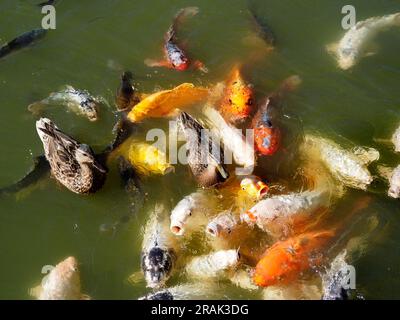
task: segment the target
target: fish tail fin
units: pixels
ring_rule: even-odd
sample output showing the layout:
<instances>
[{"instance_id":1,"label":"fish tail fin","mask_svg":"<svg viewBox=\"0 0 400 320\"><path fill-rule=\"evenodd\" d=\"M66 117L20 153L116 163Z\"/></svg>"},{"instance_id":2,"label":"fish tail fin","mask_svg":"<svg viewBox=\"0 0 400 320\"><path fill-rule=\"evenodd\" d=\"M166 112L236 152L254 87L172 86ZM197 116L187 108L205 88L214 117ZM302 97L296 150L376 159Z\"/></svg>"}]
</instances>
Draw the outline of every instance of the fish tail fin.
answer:
<instances>
[{"instance_id":1,"label":"fish tail fin","mask_svg":"<svg viewBox=\"0 0 400 320\"><path fill-rule=\"evenodd\" d=\"M167 40L171 39L174 37L178 27L189 17L196 15L199 11L199 7L187 7L179 10L177 14L176 14L170 27L167 32L167 37L166 35Z\"/></svg>"},{"instance_id":2,"label":"fish tail fin","mask_svg":"<svg viewBox=\"0 0 400 320\"><path fill-rule=\"evenodd\" d=\"M29 105L27 109L28 109L29 113L30 111L34 116L38 116L42 113L44 105L44 104L41 100L40 102L36 102Z\"/></svg>"},{"instance_id":3,"label":"fish tail fin","mask_svg":"<svg viewBox=\"0 0 400 320\"><path fill-rule=\"evenodd\" d=\"M400 12L395 14L394 15L394 21L395 25L400 26Z\"/></svg>"},{"instance_id":4,"label":"fish tail fin","mask_svg":"<svg viewBox=\"0 0 400 320\"><path fill-rule=\"evenodd\" d=\"M280 91L289 92L295 91L302 83L302 81L301 77L297 75L293 75L286 79L284 81L281 86Z\"/></svg>"},{"instance_id":5,"label":"fish tail fin","mask_svg":"<svg viewBox=\"0 0 400 320\"><path fill-rule=\"evenodd\" d=\"M328 53L332 56L335 57L337 56L338 44L336 41L335 43L331 43L326 45L325 48Z\"/></svg>"}]
</instances>

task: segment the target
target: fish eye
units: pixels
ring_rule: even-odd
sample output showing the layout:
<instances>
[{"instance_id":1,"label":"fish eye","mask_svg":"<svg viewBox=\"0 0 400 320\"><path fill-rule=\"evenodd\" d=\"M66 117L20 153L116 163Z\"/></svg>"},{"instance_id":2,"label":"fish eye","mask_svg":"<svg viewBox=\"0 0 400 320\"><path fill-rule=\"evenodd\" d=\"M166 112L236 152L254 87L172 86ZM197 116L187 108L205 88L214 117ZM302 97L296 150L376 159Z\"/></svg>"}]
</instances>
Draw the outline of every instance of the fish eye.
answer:
<instances>
[{"instance_id":1,"label":"fish eye","mask_svg":"<svg viewBox=\"0 0 400 320\"><path fill-rule=\"evenodd\" d=\"M253 99L250 98L247 103L248 105L252 105L253 103Z\"/></svg>"},{"instance_id":2,"label":"fish eye","mask_svg":"<svg viewBox=\"0 0 400 320\"><path fill-rule=\"evenodd\" d=\"M230 102L228 103L232 103L232 100L231 99L227 100Z\"/></svg>"}]
</instances>

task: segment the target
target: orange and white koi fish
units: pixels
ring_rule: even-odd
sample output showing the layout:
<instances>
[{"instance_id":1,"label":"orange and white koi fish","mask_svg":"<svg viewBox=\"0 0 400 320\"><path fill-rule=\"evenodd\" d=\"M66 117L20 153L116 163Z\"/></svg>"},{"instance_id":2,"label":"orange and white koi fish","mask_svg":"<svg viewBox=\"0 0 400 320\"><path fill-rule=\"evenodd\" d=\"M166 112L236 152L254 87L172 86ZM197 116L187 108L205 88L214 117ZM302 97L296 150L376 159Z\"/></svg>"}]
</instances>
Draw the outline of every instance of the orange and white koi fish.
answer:
<instances>
[{"instance_id":1,"label":"orange and white koi fish","mask_svg":"<svg viewBox=\"0 0 400 320\"><path fill-rule=\"evenodd\" d=\"M165 59L160 61L155 61L151 59L146 59L145 64L151 67L165 67L173 69L180 71L184 71L188 69L191 64L196 68L204 72L208 72L207 68L200 61L196 61L192 63L186 53L178 43L176 36L177 28L187 17L196 15L199 10L197 7L188 7L180 10L176 15L174 19L165 36L164 51Z\"/></svg>"}]
</instances>

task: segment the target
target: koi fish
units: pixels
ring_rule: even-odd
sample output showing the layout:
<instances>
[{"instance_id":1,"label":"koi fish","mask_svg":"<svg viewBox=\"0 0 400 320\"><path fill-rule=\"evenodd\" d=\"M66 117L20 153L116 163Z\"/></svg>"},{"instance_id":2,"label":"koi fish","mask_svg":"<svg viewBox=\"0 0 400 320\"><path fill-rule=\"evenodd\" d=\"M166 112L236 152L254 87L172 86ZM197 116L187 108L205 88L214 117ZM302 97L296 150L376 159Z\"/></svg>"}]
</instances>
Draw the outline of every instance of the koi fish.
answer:
<instances>
[{"instance_id":1,"label":"koi fish","mask_svg":"<svg viewBox=\"0 0 400 320\"><path fill-rule=\"evenodd\" d=\"M225 211L219 214L209 222L206 228L206 233L214 237L218 237L222 235L223 234L230 234L237 224L238 222L234 215L233 215L231 211Z\"/></svg>"},{"instance_id":2,"label":"koi fish","mask_svg":"<svg viewBox=\"0 0 400 320\"><path fill-rule=\"evenodd\" d=\"M226 82L226 84L224 92L224 96L221 102L220 109L221 113L226 120L231 123L235 124L243 122L248 118L252 111L253 101L254 100L252 88L247 84L246 84L241 75L239 67L235 66L232 71L230 76Z\"/></svg>"},{"instance_id":3,"label":"koi fish","mask_svg":"<svg viewBox=\"0 0 400 320\"><path fill-rule=\"evenodd\" d=\"M332 44L327 46L327 51L336 57L339 67L344 70L347 70L353 67L358 62L361 57L366 55L367 48L370 41L381 32L395 26L400 26L400 13L396 13L379 17L373 17L363 21L360 21L348 31L338 43Z\"/></svg>"},{"instance_id":4,"label":"koi fish","mask_svg":"<svg viewBox=\"0 0 400 320\"><path fill-rule=\"evenodd\" d=\"M373 180L373 178L367 167L368 164L379 159L380 155L378 151L372 148L355 147L352 151L345 149L335 142L331 140L309 134L305 135L305 152L310 153L316 151L318 156L336 179L348 187L365 190L370 185Z\"/></svg>"},{"instance_id":5,"label":"koi fish","mask_svg":"<svg viewBox=\"0 0 400 320\"><path fill-rule=\"evenodd\" d=\"M322 249L331 241L335 234L332 229L327 231L319 231L302 234L288 239L284 241L280 241L268 248L261 259L257 264L253 276L253 281L257 286L266 287L281 284L286 284L298 278L300 274L314 266L318 266L322 264L323 260L320 254Z\"/></svg>"},{"instance_id":6,"label":"koi fish","mask_svg":"<svg viewBox=\"0 0 400 320\"><path fill-rule=\"evenodd\" d=\"M279 114L281 110L280 106L282 97L286 92L293 91L301 84L301 79L297 76L291 76L283 82L278 90L268 96L259 106L257 112L253 118L251 127L253 128L255 145L256 150L262 155L270 156L276 153L280 146L281 140L281 131L278 125L279 123L279 119L282 115Z\"/></svg>"},{"instance_id":7,"label":"koi fish","mask_svg":"<svg viewBox=\"0 0 400 320\"><path fill-rule=\"evenodd\" d=\"M301 226L315 218L315 212L326 210L330 202L330 190L322 189L320 190L307 191L299 193L295 193L284 195L278 195L262 200L250 209L241 215L242 220L251 225L256 224L263 230L272 234L281 236L292 234L294 230L298 230Z\"/></svg>"},{"instance_id":8,"label":"koi fish","mask_svg":"<svg viewBox=\"0 0 400 320\"><path fill-rule=\"evenodd\" d=\"M200 279L205 279L216 278L222 275L228 271L234 268L238 265L240 257L238 250L219 250L221 251L214 252L208 255L205 255L194 258L186 264L186 272L190 277Z\"/></svg>"},{"instance_id":9,"label":"koi fish","mask_svg":"<svg viewBox=\"0 0 400 320\"><path fill-rule=\"evenodd\" d=\"M68 85L63 87L60 91L52 93L46 98L38 102L33 103L28 106L29 111L36 115L40 114L43 108L44 107L50 105L59 105L64 106L78 115L87 117L89 121L98 121L98 113L99 105L102 101L106 101L102 98L96 98L91 95L88 91L84 90L79 90L75 89L71 86Z\"/></svg>"},{"instance_id":10,"label":"koi fish","mask_svg":"<svg viewBox=\"0 0 400 320\"><path fill-rule=\"evenodd\" d=\"M176 15L174 19L165 36L164 51L165 56L165 60L157 61L150 59L146 59L145 62L146 65L152 67L165 67L173 69L180 71L184 71L188 69L191 63L186 53L178 43L176 36L177 28L187 17L196 15L200 10L196 7L188 7L180 10ZM207 68L205 68L204 64L199 61L194 61L196 62L192 63L194 67L204 72L208 72Z\"/></svg>"},{"instance_id":11,"label":"koi fish","mask_svg":"<svg viewBox=\"0 0 400 320\"><path fill-rule=\"evenodd\" d=\"M391 140L394 146L395 153L396 152L400 152L400 126L399 126L394 133Z\"/></svg>"},{"instance_id":12,"label":"koi fish","mask_svg":"<svg viewBox=\"0 0 400 320\"><path fill-rule=\"evenodd\" d=\"M241 130L234 127L226 122L220 113L212 107L207 104L203 109L203 113L206 117L215 135L223 142L225 147L229 149L232 153L234 161L239 165L243 166L243 172L247 175L252 173L250 171L254 169L256 162L256 156L254 150L252 140L248 137L244 137Z\"/></svg>"},{"instance_id":13,"label":"koi fish","mask_svg":"<svg viewBox=\"0 0 400 320\"><path fill-rule=\"evenodd\" d=\"M178 203L172 211L170 219L171 221L170 225L170 229L172 233L178 236L183 236L187 230L191 230L195 227L199 227L206 218L206 213L209 207L213 200L202 191L197 191L185 197L180 201Z\"/></svg>"},{"instance_id":14,"label":"koi fish","mask_svg":"<svg viewBox=\"0 0 400 320\"><path fill-rule=\"evenodd\" d=\"M378 170L380 175L387 179L389 181L389 185L388 196L396 199L400 198L400 165L395 168L390 168L382 166L378 166Z\"/></svg>"},{"instance_id":15,"label":"koi fish","mask_svg":"<svg viewBox=\"0 0 400 320\"><path fill-rule=\"evenodd\" d=\"M251 197L251 198L259 200L263 197L269 192L269 188L259 177L252 175L253 176L248 176L242 179L240 183L241 190Z\"/></svg>"},{"instance_id":16,"label":"koi fish","mask_svg":"<svg viewBox=\"0 0 400 320\"><path fill-rule=\"evenodd\" d=\"M177 109L181 109L202 102L208 97L209 92L206 88L196 87L190 83L184 83L173 89L161 91L150 95L146 97L131 110L128 115L128 119L133 122L139 122L147 118L158 118L171 115Z\"/></svg>"},{"instance_id":17,"label":"koi fish","mask_svg":"<svg viewBox=\"0 0 400 320\"><path fill-rule=\"evenodd\" d=\"M177 246L173 239L171 238L168 226L168 222L165 218L165 209L163 205L156 205L149 218L144 230L144 235L142 249L141 267L148 287L153 288L163 287L171 275L175 265L177 257Z\"/></svg>"},{"instance_id":18,"label":"koi fish","mask_svg":"<svg viewBox=\"0 0 400 320\"><path fill-rule=\"evenodd\" d=\"M46 35L47 31L48 30L42 29L36 29L31 31L30 31L23 34L12 40L0 48L0 59L10 54L11 53L21 49L27 47L40 40Z\"/></svg>"},{"instance_id":19,"label":"koi fish","mask_svg":"<svg viewBox=\"0 0 400 320\"><path fill-rule=\"evenodd\" d=\"M115 157L122 156L128 160L138 173L147 176L155 174L156 175L165 175L170 173L174 171L174 167L167 161L167 157L165 153L154 145L143 142L138 141L133 138L129 138L113 151L109 159L111 161Z\"/></svg>"},{"instance_id":20,"label":"koi fish","mask_svg":"<svg viewBox=\"0 0 400 320\"><path fill-rule=\"evenodd\" d=\"M87 300L91 298L82 294L81 289L80 276L77 259L73 257L69 257L56 265L43 279L41 285L35 288L30 290L30 294L40 300Z\"/></svg>"}]
</instances>

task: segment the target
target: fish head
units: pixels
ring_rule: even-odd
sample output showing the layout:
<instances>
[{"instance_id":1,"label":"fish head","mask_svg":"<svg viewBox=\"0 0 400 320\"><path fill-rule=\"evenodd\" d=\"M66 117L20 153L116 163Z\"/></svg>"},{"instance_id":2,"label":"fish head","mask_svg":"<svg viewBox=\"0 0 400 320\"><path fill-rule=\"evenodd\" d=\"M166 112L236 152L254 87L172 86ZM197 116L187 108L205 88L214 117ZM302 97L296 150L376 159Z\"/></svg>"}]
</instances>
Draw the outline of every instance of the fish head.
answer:
<instances>
[{"instance_id":1,"label":"fish head","mask_svg":"<svg viewBox=\"0 0 400 320\"><path fill-rule=\"evenodd\" d=\"M206 229L206 233L213 237L218 237L221 233L223 230L220 224L214 221L213 221L208 224Z\"/></svg>"},{"instance_id":2,"label":"fish head","mask_svg":"<svg viewBox=\"0 0 400 320\"><path fill-rule=\"evenodd\" d=\"M400 184L396 183L392 183L388 191L388 195L393 198L398 199L396 198L400 198Z\"/></svg>"},{"instance_id":3,"label":"fish head","mask_svg":"<svg viewBox=\"0 0 400 320\"><path fill-rule=\"evenodd\" d=\"M188 69L190 63L188 59L182 50L177 50L175 46L174 50L168 50L168 56L171 63L174 68L175 69L179 71L184 71Z\"/></svg>"},{"instance_id":4,"label":"fish head","mask_svg":"<svg viewBox=\"0 0 400 320\"><path fill-rule=\"evenodd\" d=\"M171 215L171 223L170 228L171 232L178 236L182 236L185 232L185 227L188 219L192 216L194 205L193 199L189 197L186 197L180 201L176 207L172 210Z\"/></svg>"},{"instance_id":5,"label":"fish head","mask_svg":"<svg viewBox=\"0 0 400 320\"><path fill-rule=\"evenodd\" d=\"M260 199L261 198L268 193L269 189L267 185L259 178L255 176L250 176L245 178L240 182L240 184L241 190L245 192L247 194L252 198L256 199Z\"/></svg>"},{"instance_id":6,"label":"fish head","mask_svg":"<svg viewBox=\"0 0 400 320\"><path fill-rule=\"evenodd\" d=\"M338 50L338 63L340 68L344 70L348 70L349 69L355 65L357 60L357 51L350 47L343 47Z\"/></svg>"},{"instance_id":7,"label":"fish head","mask_svg":"<svg viewBox=\"0 0 400 320\"><path fill-rule=\"evenodd\" d=\"M280 145L281 136L279 128L261 126L263 127L254 128L254 139L255 147L260 154L265 155L273 155L278 149Z\"/></svg>"},{"instance_id":8,"label":"fish head","mask_svg":"<svg viewBox=\"0 0 400 320\"><path fill-rule=\"evenodd\" d=\"M142 256L142 268L148 287L153 288L159 287L165 284L165 283L171 274L174 264L175 256L172 250L169 250L158 247L154 247Z\"/></svg>"},{"instance_id":9,"label":"fish head","mask_svg":"<svg viewBox=\"0 0 400 320\"><path fill-rule=\"evenodd\" d=\"M63 284L67 284L70 288L74 288L78 293L80 290L80 274L78 266L78 262L76 258L72 256L70 256L56 265L56 267L51 271L49 281L54 285L63 286Z\"/></svg>"}]
</instances>

